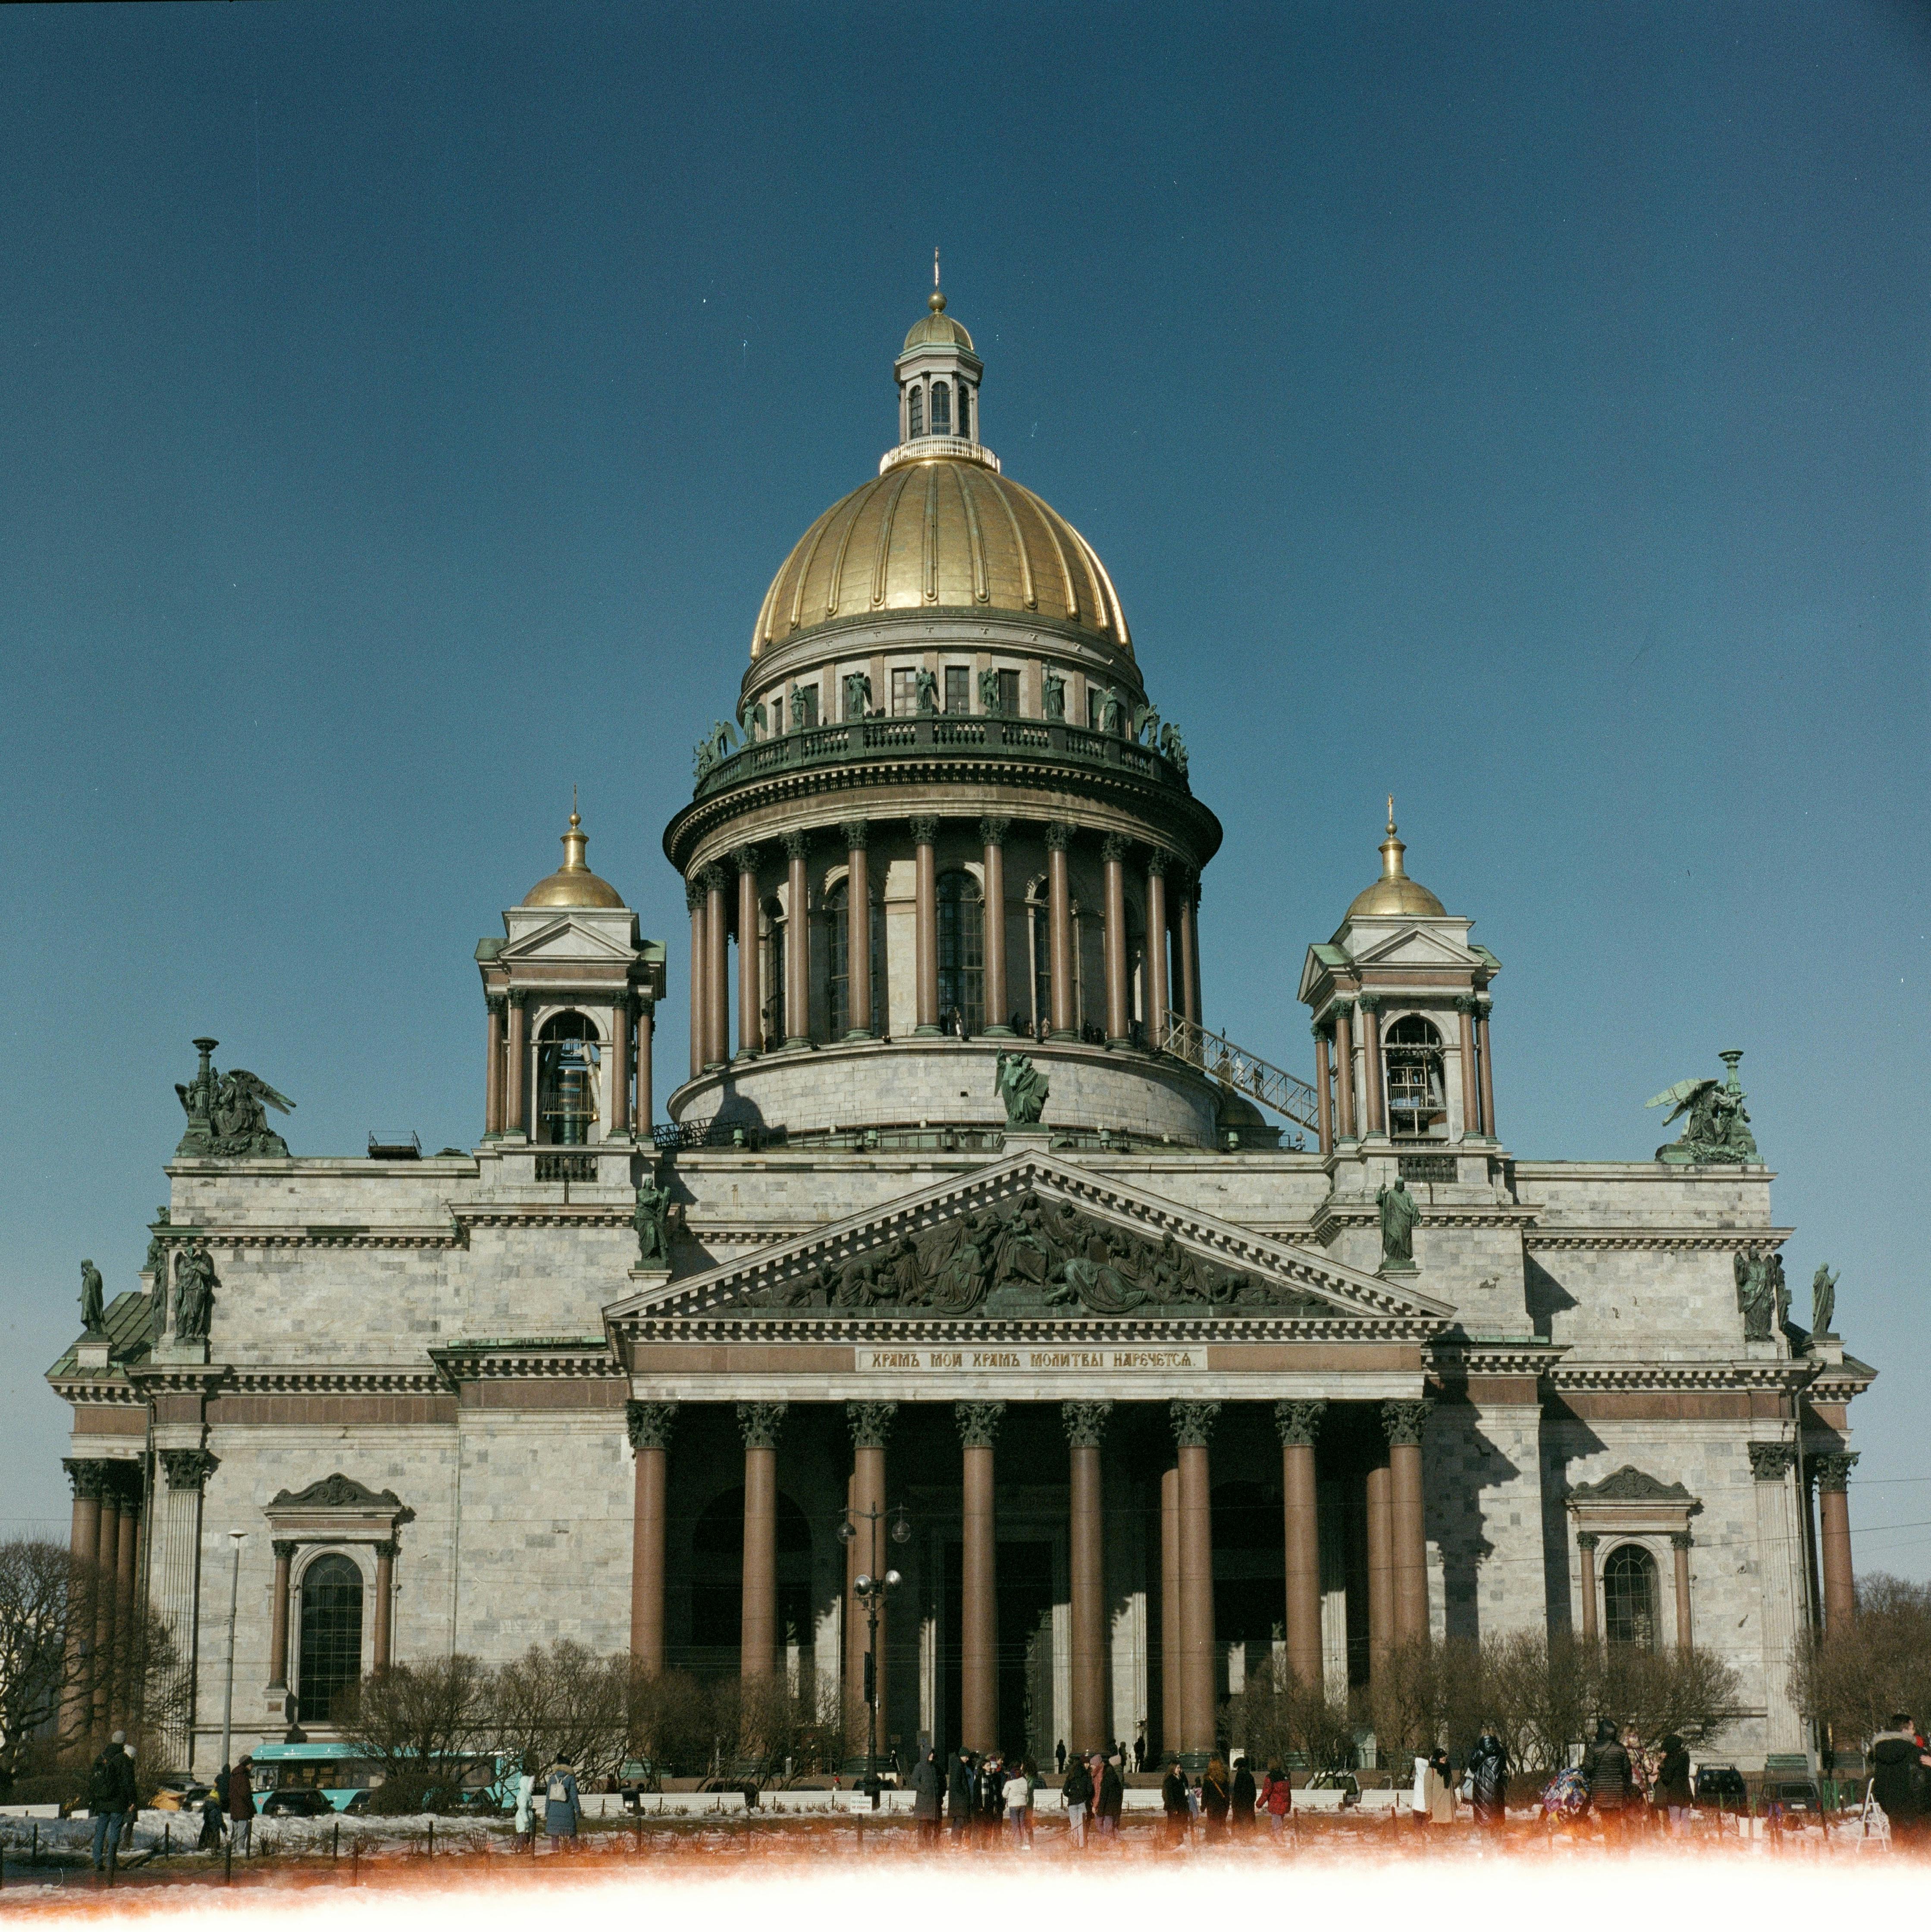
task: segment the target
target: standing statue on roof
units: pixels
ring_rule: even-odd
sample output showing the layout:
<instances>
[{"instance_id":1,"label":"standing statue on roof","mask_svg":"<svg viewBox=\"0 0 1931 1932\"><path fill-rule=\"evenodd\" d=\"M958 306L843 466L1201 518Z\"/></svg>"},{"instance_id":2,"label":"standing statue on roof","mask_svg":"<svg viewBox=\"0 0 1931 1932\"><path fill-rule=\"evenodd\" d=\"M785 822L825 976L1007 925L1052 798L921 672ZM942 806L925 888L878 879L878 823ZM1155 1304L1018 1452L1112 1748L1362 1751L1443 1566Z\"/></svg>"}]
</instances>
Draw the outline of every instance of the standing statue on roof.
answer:
<instances>
[{"instance_id":1,"label":"standing statue on roof","mask_svg":"<svg viewBox=\"0 0 1931 1932\"><path fill-rule=\"evenodd\" d=\"M82 1288L80 1298L83 1330L89 1336L101 1335L105 1330L103 1276L90 1258L81 1262Z\"/></svg>"},{"instance_id":2,"label":"standing statue on roof","mask_svg":"<svg viewBox=\"0 0 1931 1932\"><path fill-rule=\"evenodd\" d=\"M1744 1164L1759 1158L1737 1073L1743 1051L1732 1048L1719 1054L1728 1070L1726 1080L1709 1078L1680 1081L1645 1102L1647 1107L1671 1106L1665 1125L1688 1115L1678 1140L1656 1149L1656 1159L1670 1165Z\"/></svg>"}]
</instances>

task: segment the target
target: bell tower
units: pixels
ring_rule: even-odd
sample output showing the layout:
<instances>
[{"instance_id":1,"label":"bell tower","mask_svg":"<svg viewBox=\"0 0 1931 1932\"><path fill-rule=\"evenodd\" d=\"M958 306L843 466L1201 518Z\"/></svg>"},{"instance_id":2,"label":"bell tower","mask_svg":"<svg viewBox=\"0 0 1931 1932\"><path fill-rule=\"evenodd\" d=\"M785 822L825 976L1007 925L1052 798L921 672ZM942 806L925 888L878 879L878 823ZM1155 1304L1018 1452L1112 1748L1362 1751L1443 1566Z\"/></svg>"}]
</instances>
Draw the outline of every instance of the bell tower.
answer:
<instances>
[{"instance_id":1,"label":"bell tower","mask_svg":"<svg viewBox=\"0 0 1931 1932\"><path fill-rule=\"evenodd\" d=\"M899 390L899 446L881 462L881 470L916 455L974 454L990 460L981 450L978 405L983 367L967 329L946 314L947 298L938 286L938 259L935 251L934 288L928 300L928 314L914 324L893 365Z\"/></svg>"}]
</instances>

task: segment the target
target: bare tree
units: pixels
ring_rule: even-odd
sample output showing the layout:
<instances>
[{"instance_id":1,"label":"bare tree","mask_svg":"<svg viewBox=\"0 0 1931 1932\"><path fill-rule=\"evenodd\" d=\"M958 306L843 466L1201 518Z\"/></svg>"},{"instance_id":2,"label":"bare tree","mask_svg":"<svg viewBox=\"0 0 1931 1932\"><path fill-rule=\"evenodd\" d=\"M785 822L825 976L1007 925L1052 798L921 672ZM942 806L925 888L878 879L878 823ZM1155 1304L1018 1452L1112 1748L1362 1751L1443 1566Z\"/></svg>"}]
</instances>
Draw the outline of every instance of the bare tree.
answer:
<instances>
[{"instance_id":1,"label":"bare tree","mask_svg":"<svg viewBox=\"0 0 1931 1932\"><path fill-rule=\"evenodd\" d=\"M1922 1723L1931 1719L1931 1586L1874 1572L1857 1582L1856 1618L1847 1629L1800 1642L1794 1658L1790 1680L1791 1694L1806 1715L1827 1724L1840 1748L1863 1742L1886 1727L1893 1712L1907 1711Z\"/></svg>"},{"instance_id":2,"label":"bare tree","mask_svg":"<svg viewBox=\"0 0 1931 1932\"><path fill-rule=\"evenodd\" d=\"M333 1714L346 1738L374 1760L383 1778L371 1798L371 1809L392 1814L452 1810L459 1804L464 1762L489 1742L491 1672L473 1656L460 1653L417 1665L396 1665L362 1679Z\"/></svg>"},{"instance_id":3,"label":"bare tree","mask_svg":"<svg viewBox=\"0 0 1931 1932\"><path fill-rule=\"evenodd\" d=\"M1227 1701L1226 1729L1229 1736L1239 1739L1248 1755L1263 1764L1296 1756L1316 1769L1341 1768L1353 1760L1353 1730L1347 1708L1329 1701L1323 1684L1305 1684L1293 1670L1268 1658L1248 1672L1245 1689Z\"/></svg>"},{"instance_id":4,"label":"bare tree","mask_svg":"<svg viewBox=\"0 0 1931 1932\"><path fill-rule=\"evenodd\" d=\"M545 1650L536 1646L494 1673L488 1691L488 1718L497 1743L541 1766L567 1754L583 1777L601 1779L616 1775L626 1756L630 1666L625 1655L602 1658L571 1640L559 1640Z\"/></svg>"}]
</instances>

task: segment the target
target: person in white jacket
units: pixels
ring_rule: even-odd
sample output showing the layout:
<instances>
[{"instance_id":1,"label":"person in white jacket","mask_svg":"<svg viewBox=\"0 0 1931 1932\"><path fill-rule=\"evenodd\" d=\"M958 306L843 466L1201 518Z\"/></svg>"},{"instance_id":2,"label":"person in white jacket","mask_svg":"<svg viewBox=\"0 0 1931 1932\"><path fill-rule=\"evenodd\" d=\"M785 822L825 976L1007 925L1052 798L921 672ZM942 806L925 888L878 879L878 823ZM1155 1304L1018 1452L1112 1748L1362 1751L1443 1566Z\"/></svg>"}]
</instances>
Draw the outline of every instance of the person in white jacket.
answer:
<instances>
[{"instance_id":1,"label":"person in white jacket","mask_svg":"<svg viewBox=\"0 0 1931 1932\"><path fill-rule=\"evenodd\" d=\"M533 1847L533 1810L536 1788L533 1760L527 1756L524 1759L515 1786L515 1828L518 1850Z\"/></svg>"}]
</instances>

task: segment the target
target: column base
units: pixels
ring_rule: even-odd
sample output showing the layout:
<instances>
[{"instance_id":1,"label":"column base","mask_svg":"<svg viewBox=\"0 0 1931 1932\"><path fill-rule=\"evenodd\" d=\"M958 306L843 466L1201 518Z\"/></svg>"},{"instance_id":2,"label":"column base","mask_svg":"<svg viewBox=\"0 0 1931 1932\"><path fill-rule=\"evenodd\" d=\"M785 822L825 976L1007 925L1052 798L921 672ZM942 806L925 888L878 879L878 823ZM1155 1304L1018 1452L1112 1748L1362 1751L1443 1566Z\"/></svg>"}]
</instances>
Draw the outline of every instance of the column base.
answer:
<instances>
[{"instance_id":1,"label":"column base","mask_svg":"<svg viewBox=\"0 0 1931 1932\"><path fill-rule=\"evenodd\" d=\"M944 1036L943 1029L937 1024L920 1024L914 1027L912 1036L915 1038L933 1038Z\"/></svg>"},{"instance_id":2,"label":"column base","mask_svg":"<svg viewBox=\"0 0 1931 1932\"><path fill-rule=\"evenodd\" d=\"M869 1028L851 1029L842 1037L844 1043L865 1043L875 1038Z\"/></svg>"},{"instance_id":3,"label":"column base","mask_svg":"<svg viewBox=\"0 0 1931 1932\"><path fill-rule=\"evenodd\" d=\"M1105 1042L1109 1050L1133 1049L1135 1044L1131 1037L1128 1036L1109 1036Z\"/></svg>"},{"instance_id":4,"label":"column base","mask_svg":"<svg viewBox=\"0 0 1931 1932\"><path fill-rule=\"evenodd\" d=\"M995 1024L983 1028L978 1036L1005 1039L1020 1037L1014 1030L1004 1024Z\"/></svg>"},{"instance_id":5,"label":"column base","mask_svg":"<svg viewBox=\"0 0 1931 1932\"><path fill-rule=\"evenodd\" d=\"M1050 1042L1080 1043L1081 1036L1077 1030L1049 1030L1047 1038Z\"/></svg>"},{"instance_id":6,"label":"column base","mask_svg":"<svg viewBox=\"0 0 1931 1932\"><path fill-rule=\"evenodd\" d=\"M788 1036L783 1042L783 1050L788 1052L809 1049L815 1044L808 1036Z\"/></svg>"},{"instance_id":7,"label":"column base","mask_svg":"<svg viewBox=\"0 0 1931 1932\"><path fill-rule=\"evenodd\" d=\"M715 1061L707 1060L703 1064L703 1072L706 1073L720 1072L726 1070L728 1063L722 1060Z\"/></svg>"}]
</instances>

